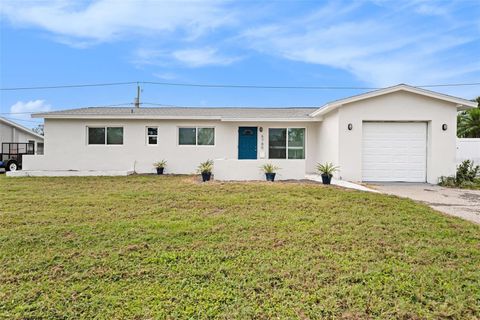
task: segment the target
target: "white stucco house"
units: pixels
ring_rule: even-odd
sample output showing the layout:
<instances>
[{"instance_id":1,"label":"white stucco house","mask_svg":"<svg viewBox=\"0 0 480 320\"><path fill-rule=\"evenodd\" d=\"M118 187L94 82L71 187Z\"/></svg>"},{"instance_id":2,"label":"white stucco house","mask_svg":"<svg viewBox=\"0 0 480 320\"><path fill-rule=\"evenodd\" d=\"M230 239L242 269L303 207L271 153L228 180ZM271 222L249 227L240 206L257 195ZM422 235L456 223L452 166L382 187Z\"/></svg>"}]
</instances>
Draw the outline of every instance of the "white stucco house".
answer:
<instances>
[{"instance_id":1,"label":"white stucco house","mask_svg":"<svg viewBox=\"0 0 480 320\"><path fill-rule=\"evenodd\" d=\"M154 173L153 163L162 159L169 161L165 173L192 174L200 162L210 159L214 160L214 178L221 180L246 180L265 179L259 168L264 163L274 163L281 168L277 174L277 179L303 179L305 175L314 172L317 163L332 162L340 167L337 178L352 181L400 181L437 183L440 176L454 174L456 162L456 116L458 111L475 107L475 102L402 84L328 103L322 107L306 108L134 108L128 107L106 108L100 107L76 109L35 114L33 117L45 119L45 156L25 156L24 169L33 172L76 172L81 174L91 172L123 172Z\"/></svg>"},{"instance_id":2,"label":"white stucco house","mask_svg":"<svg viewBox=\"0 0 480 320\"><path fill-rule=\"evenodd\" d=\"M44 146L44 137L21 125L6 118L0 117L0 148L3 143L29 143L34 144L36 154L43 154Z\"/></svg>"}]
</instances>

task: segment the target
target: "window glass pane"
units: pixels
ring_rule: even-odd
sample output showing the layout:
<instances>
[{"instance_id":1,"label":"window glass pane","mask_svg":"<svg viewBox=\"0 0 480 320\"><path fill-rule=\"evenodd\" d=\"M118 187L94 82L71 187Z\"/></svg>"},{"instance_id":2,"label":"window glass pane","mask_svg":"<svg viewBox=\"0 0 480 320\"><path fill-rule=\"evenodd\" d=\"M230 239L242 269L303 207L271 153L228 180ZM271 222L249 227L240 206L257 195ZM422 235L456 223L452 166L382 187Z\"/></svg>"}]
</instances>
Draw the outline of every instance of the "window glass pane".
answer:
<instances>
[{"instance_id":1,"label":"window glass pane","mask_svg":"<svg viewBox=\"0 0 480 320\"><path fill-rule=\"evenodd\" d=\"M198 128L198 145L214 145L214 128Z\"/></svg>"},{"instance_id":2,"label":"window glass pane","mask_svg":"<svg viewBox=\"0 0 480 320\"><path fill-rule=\"evenodd\" d=\"M37 143L37 154L42 155L44 154L44 143Z\"/></svg>"},{"instance_id":3,"label":"window glass pane","mask_svg":"<svg viewBox=\"0 0 480 320\"><path fill-rule=\"evenodd\" d=\"M158 133L158 128L154 127L150 127L148 128L147 129L148 133L146 134L151 135L157 135Z\"/></svg>"},{"instance_id":4,"label":"window glass pane","mask_svg":"<svg viewBox=\"0 0 480 320\"><path fill-rule=\"evenodd\" d=\"M182 145L195 145L196 143L196 128L179 128L179 144Z\"/></svg>"},{"instance_id":5,"label":"window glass pane","mask_svg":"<svg viewBox=\"0 0 480 320\"><path fill-rule=\"evenodd\" d=\"M270 128L269 131L269 159L286 159L286 135L287 129L282 129Z\"/></svg>"},{"instance_id":6,"label":"window glass pane","mask_svg":"<svg viewBox=\"0 0 480 320\"><path fill-rule=\"evenodd\" d=\"M304 159L305 157L305 128L289 128L288 131L288 159Z\"/></svg>"},{"instance_id":7,"label":"window glass pane","mask_svg":"<svg viewBox=\"0 0 480 320\"><path fill-rule=\"evenodd\" d=\"M91 144L105 144L105 128L88 128L88 143Z\"/></svg>"},{"instance_id":8,"label":"window glass pane","mask_svg":"<svg viewBox=\"0 0 480 320\"><path fill-rule=\"evenodd\" d=\"M157 144L157 136L149 136L148 139L148 144Z\"/></svg>"},{"instance_id":9,"label":"window glass pane","mask_svg":"<svg viewBox=\"0 0 480 320\"><path fill-rule=\"evenodd\" d=\"M121 127L108 127L107 130L107 144L123 144L123 128Z\"/></svg>"}]
</instances>

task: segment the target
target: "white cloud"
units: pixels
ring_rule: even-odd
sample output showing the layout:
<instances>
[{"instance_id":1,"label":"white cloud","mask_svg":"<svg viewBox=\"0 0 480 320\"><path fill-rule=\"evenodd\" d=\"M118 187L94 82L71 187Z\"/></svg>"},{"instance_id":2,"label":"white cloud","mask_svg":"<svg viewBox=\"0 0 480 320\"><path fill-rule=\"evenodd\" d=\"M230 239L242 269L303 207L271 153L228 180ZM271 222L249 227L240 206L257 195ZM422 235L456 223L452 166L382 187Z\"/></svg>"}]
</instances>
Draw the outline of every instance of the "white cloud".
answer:
<instances>
[{"instance_id":1,"label":"white cloud","mask_svg":"<svg viewBox=\"0 0 480 320\"><path fill-rule=\"evenodd\" d=\"M480 39L480 35L471 27L475 22L459 21L453 24L451 17L442 17L448 13L435 7L431 8L420 4L418 8L423 14L415 17L412 8L395 8L382 15L365 15L363 11L355 12L356 7L341 11L334 4L321 9L319 13L310 13L304 17L296 17L288 22L260 25L245 31L239 38L252 48L263 53L301 62L324 65L348 71L360 80L376 86L385 86L404 82L413 84L438 83L453 81L465 82L476 72L480 71L477 59L468 51L463 51L462 47ZM428 18L437 20L426 20L424 14L435 15ZM437 30L446 20L442 31ZM415 24L415 18L423 23ZM336 19L322 19L329 16Z\"/></svg>"},{"instance_id":2,"label":"white cloud","mask_svg":"<svg viewBox=\"0 0 480 320\"><path fill-rule=\"evenodd\" d=\"M188 66L193 67L200 67L214 65L228 65L240 59L240 57L229 57L219 54L217 49L211 48L201 48L197 49L189 49L174 51L172 55L174 59Z\"/></svg>"},{"instance_id":3,"label":"white cloud","mask_svg":"<svg viewBox=\"0 0 480 320\"><path fill-rule=\"evenodd\" d=\"M1 13L17 26L33 26L42 28L54 34L59 41L76 46L85 46L92 43L109 41L138 34L147 35L169 34L175 31L182 31L187 39L195 38L210 30L235 22L234 14L224 8L225 2L211 0L201 1L187 1L127 0L99 0L83 6L77 1L50 0L52 1L22 1L2 2Z\"/></svg>"},{"instance_id":4,"label":"white cloud","mask_svg":"<svg viewBox=\"0 0 480 320\"><path fill-rule=\"evenodd\" d=\"M32 113L50 111L52 106L48 104L44 100L40 100L25 101L27 102L21 101L17 102L11 106L10 111L15 118L30 119L30 114Z\"/></svg>"},{"instance_id":5,"label":"white cloud","mask_svg":"<svg viewBox=\"0 0 480 320\"><path fill-rule=\"evenodd\" d=\"M193 48L176 50L169 52L162 50L148 49L142 48L135 50L134 55L133 62L139 66L144 65L170 66L176 64L192 68L211 66L224 66L235 62L241 59L241 57L235 56L227 56L219 53L218 49L210 47L203 47L201 48Z\"/></svg>"}]
</instances>

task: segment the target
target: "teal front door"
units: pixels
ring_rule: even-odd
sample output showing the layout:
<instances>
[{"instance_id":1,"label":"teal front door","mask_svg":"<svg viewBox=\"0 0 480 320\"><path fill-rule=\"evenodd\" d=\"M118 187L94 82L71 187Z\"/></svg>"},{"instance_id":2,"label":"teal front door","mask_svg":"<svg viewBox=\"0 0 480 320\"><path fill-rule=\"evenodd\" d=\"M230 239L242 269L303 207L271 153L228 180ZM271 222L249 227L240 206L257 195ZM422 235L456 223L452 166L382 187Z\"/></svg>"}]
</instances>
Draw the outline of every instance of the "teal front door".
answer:
<instances>
[{"instance_id":1,"label":"teal front door","mask_svg":"<svg viewBox=\"0 0 480 320\"><path fill-rule=\"evenodd\" d=\"M238 145L238 159L257 159L257 127L239 127L238 134L239 138Z\"/></svg>"}]
</instances>

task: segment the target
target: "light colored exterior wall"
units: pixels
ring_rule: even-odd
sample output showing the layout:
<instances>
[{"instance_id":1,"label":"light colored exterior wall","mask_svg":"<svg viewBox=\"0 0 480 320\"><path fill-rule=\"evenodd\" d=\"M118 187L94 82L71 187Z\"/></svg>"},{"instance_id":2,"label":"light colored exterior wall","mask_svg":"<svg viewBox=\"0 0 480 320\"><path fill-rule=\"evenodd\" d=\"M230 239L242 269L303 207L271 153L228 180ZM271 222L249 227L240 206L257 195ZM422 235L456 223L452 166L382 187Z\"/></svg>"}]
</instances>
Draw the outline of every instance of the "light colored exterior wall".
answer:
<instances>
[{"instance_id":1,"label":"light colored exterior wall","mask_svg":"<svg viewBox=\"0 0 480 320\"><path fill-rule=\"evenodd\" d=\"M305 179L306 165L306 160L300 160L260 159L258 160L215 160L214 174L215 180L233 180L237 181L246 180L265 180L265 175L261 169L261 166L266 163L271 163L280 168L276 173L275 180L286 180L293 179L298 180Z\"/></svg>"},{"instance_id":2,"label":"light colored exterior wall","mask_svg":"<svg viewBox=\"0 0 480 320\"><path fill-rule=\"evenodd\" d=\"M34 149L37 150L37 143L43 143L44 141L36 136L25 131L17 128L4 122L0 121L0 149L1 147L1 143L5 142L9 142L26 143L30 140L34 140L36 144Z\"/></svg>"},{"instance_id":3,"label":"light colored exterior wall","mask_svg":"<svg viewBox=\"0 0 480 320\"><path fill-rule=\"evenodd\" d=\"M437 183L440 176L454 174L456 159L456 117L457 111L456 106L452 103L411 93L400 91L352 103L339 108L339 155L340 175L342 179L353 181L362 181L362 125L364 121L421 121L427 123L427 183ZM442 130L442 124L447 124L449 128L445 131ZM353 130L349 131L347 127L350 122L353 126Z\"/></svg>"},{"instance_id":4,"label":"light colored exterior wall","mask_svg":"<svg viewBox=\"0 0 480 320\"><path fill-rule=\"evenodd\" d=\"M168 161L166 173L190 174L194 173L199 163L209 159L216 160L214 173L220 180L241 180L264 179L259 167L266 162L272 162L282 168L278 173L278 179L302 179L306 174L315 172L316 163L331 162L341 167L336 178L352 181L362 181L362 131L363 123L369 121L384 121L425 122L427 126L427 183L437 183L440 176L454 174L456 163L456 119L457 109L455 103L405 91L398 91L346 104L318 118L319 122L251 122L234 122L214 120L159 120L127 119L121 120L45 119L45 146L46 154L42 156L24 156L24 170L131 171L142 173L154 173L153 163L164 158ZM268 160L268 128L306 128L306 160ZM215 127L215 146L178 146L178 126L198 126ZM124 126L124 145L87 145L87 126ZM258 160L238 160L238 130L240 126L263 127L263 132L258 132ZM146 126L159 126L159 145L151 146L146 144ZM448 129L443 132L441 124L448 124ZM350 132L347 127L350 122L354 127Z\"/></svg>"},{"instance_id":5,"label":"light colored exterior wall","mask_svg":"<svg viewBox=\"0 0 480 320\"><path fill-rule=\"evenodd\" d=\"M232 160L236 162L247 162L251 160L236 160L238 156L238 126L254 126L263 127L263 132L258 132L258 158L268 159L268 128L281 128L285 127L306 128L306 159L301 161L291 160L299 164L305 174L305 168L314 168L317 142L316 135L318 122L247 122L243 123L199 120L193 121L181 120L103 120L45 119L45 156L25 156L23 160L23 170L70 170L87 171L92 170L115 171L134 171L138 173L152 173L156 171L151 164L162 159L167 160L166 173L189 174L195 172L199 163L208 159L217 160ZM215 146L186 146L178 145L178 127L198 126L215 127ZM87 145L87 126L124 126L124 145ZM155 145L147 145L146 136L146 126L157 126L159 143ZM298 176L296 166L283 165L282 176Z\"/></svg>"},{"instance_id":6,"label":"light colored exterior wall","mask_svg":"<svg viewBox=\"0 0 480 320\"><path fill-rule=\"evenodd\" d=\"M480 138L461 138L457 140L457 164L459 164L465 160L472 160L476 164L480 165Z\"/></svg>"},{"instance_id":7,"label":"light colored exterior wall","mask_svg":"<svg viewBox=\"0 0 480 320\"><path fill-rule=\"evenodd\" d=\"M330 162L337 166L339 162L339 114L338 110L335 110L325 116L322 122L318 126L317 134L318 144L316 155L316 162L323 163ZM308 171L311 173L315 173L315 167L314 170ZM337 178L338 173L334 174Z\"/></svg>"}]
</instances>

